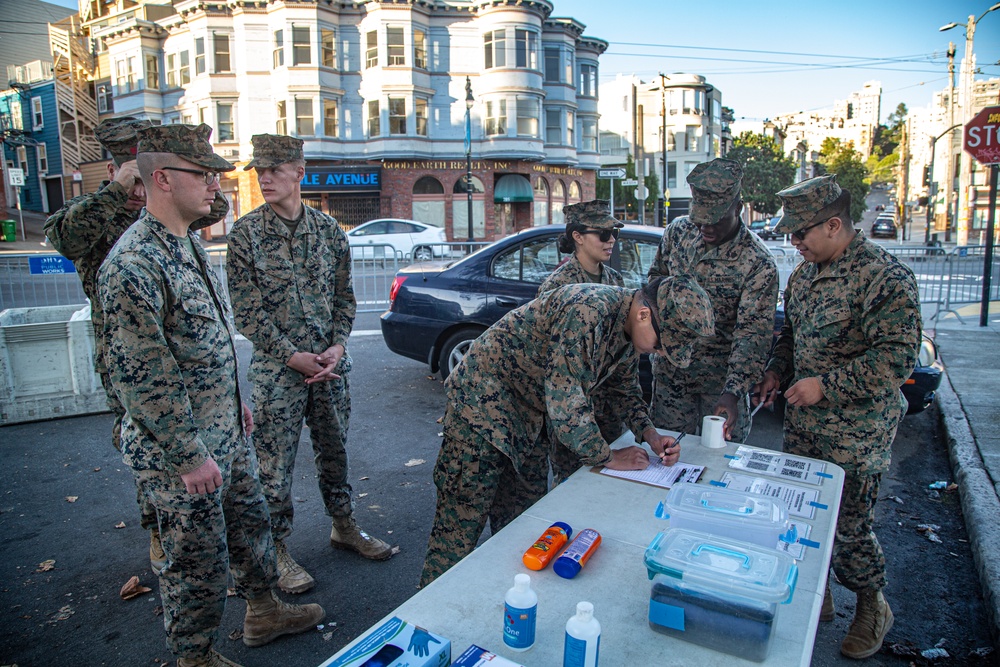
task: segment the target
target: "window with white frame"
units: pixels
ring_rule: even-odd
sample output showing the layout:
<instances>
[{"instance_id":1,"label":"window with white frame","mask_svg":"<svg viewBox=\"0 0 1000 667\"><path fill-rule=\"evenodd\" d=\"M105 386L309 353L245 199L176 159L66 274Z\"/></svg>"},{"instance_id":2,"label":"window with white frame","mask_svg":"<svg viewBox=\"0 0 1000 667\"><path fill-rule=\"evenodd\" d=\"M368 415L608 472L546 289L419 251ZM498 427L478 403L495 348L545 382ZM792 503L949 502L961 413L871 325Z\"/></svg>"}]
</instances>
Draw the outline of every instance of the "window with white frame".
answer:
<instances>
[{"instance_id":1,"label":"window with white frame","mask_svg":"<svg viewBox=\"0 0 1000 667\"><path fill-rule=\"evenodd\" d=\"M323 132L324 136L334 138L338 137L338 129L337 100L323 100Z\"/></svg>"},{"instance_id":2,"label":"window with white frame","mask_svg":"<svg viewBox=\"0 0 1000 667\"><path fill-rule=\"evenodd\" d=\"M138 90L136 79L137 71L137 61L136 57L132 56L127 59L127 70L128 86L129 90Z\"/></svg>"},{"instance_id":3,"label":"window with white frame","mask_svg":"<svg viewBox=\"0 0 1000 667\"><path fill-rule=\"evenodd\" d=\"M390 97L388 101L389 117L389 133L397 135L406 134L406 119L405 98L396 98Z\"/></svg>"},{"instance_id":4,"label":"window with white frame","mask_svg":"<svg viewBox=\"0 0 1000 667\"><path fill-rule=\"evenodd\" d=\"M559 47L545 47L544 52L544 81L547 83L558 83L560 80L560 51Z\"/></svg>"},{"instance_id":5,"label":"window with white frame","mask_svg":"<svg viewBox=\"0 0 1000 667\"><path fill-rule=\"evenodd\" d=\"M207 107L198 107L198 113L199 123L206 123L207 117Z\"/></svg>"},{"instance_id":6,"label":"window with white frame","mask_svg":"<svg viewBox=\"0 0 1000 667\"><path fill-rule=\"evenodd\" d=\"M574 78L574 53L569 49L567 48L563 50L563 61L564 69L562 81L572 86Z\"/></svg>"},{"instance_id":7,"label":"window with white frame","mask_svg":"<svg viewBox=\"0 0 1000 667\"><path fill-rule=\"evenodd\" d=\"M20 102L20 97L16 96L11 96L8 101L10 112L10 126L8 129L24 130L22 108Z\"/></svg>"},{"instance_id":8,"label":"window with white frame","mask_svg":"<svg viewBox=\"0 0 1000 667\"><path fill-rule=\"evenodd\" d=\"M378 67L378 35L376 30L366 32L366 68Z\"/></svg>"},{"instance_id":9,"label":"window with white frame","mask_svg":"<svg viewBox=\"0 0 1000 667\"><path fill-rule=\"evenodd\" d=\"M146 89L155 90L160 89L159 78L158 56L155 54L144 54L145 64L145 72L144 76Z\"/></svg>"},{"instance_id":10,"label":"window with white frame","mask_svg":"<svg viewBox=\"0 0 1000 667\"><path fill-rule=\"evenodd\" d=\"M546 119L546 131L545 142L548 144L553 144L557 145L562 143L561 120L561 113L559 109L546 109L545 113Z\"/></svg>"},{"instance_id":11,"label":"window with white frame","mask_svg":"<svg viewBox=\"0 0 1000 667\"><path fill-rule=\"evenodd\" d=\"M417 97L414 102L414 107L416 126L416 134L420 136L428 136L428 99Z\"/></svg>"},{"instance_id":12,"label":"window with white frame","mask_svg":"<svg viewBox=\"0 0 1000 667\"><path fill-rule=\"evenodd\" d=\"M566 143L568 146L575 147L575 112L571 111L566 111L566 133L567 139Z\"/></svg>"},{"instance_id":13,"label":"window with white frame","mask_svg":"<svg viewBox=\"0 0 1000 667\"><path fill-rule=\"evenodd\" d=\"M19 146L16 151L17 155L18 162L21 169L25 176L29 173L28 166L27 150L25 146Z\"/></svg>"},{"instance_id":14,"label":"window with white frame","mask_svg":"<svg viewBox=\"0 0 1000 667\"><path fill-rule=\"evenodd\" d=\"M539 104L537 99L533 98L519 97L516 102L517 106L517 136L537 138L539 134Z\"/></svg>"},{"instance_id":15,"label":"window with white frame","mask_svg":"<svg viewBox=\"0 0 1000 667\"><path fill-rule=\"evenodd\" d=\"M112 96L110 88L107 84L101 84L97 86L97 104L99 113L106 113L112 111L111 99L112 101Z\"/></svg>"},{"instance_id":16,"label":"window with white frame","mask_svg":"<svg viewBox=\"0 0 1000 667\"><path fill-rule=\"evenodd\" d=\"M218 142L228 142L235 141L234 105L231 103L223 103L221 102L217 104L216 110L218 126Z\"/></svg>"},{"instance_id":17,"label":"window with white frame","mask_svg":"<svg viewBox=\"0 0 1000 667\"><path fill-rule=\"evenodd\" d=\"M177 54L166 54L165 58L166 70L166 85L168 89L176 88L178 85L178 58Z\"/></svg>"},{"instance_id":18,"label":"window with white frame","mask_svg":"<svg viewBox=\"0 0 1000 667\"><path fill-rule=\"evenodd\" d=\"M273 67L276 68L284 66L284 55L283 30L279 29L274 31L273 36Z\"/></svg>"},{"instance_id":19,"label":"window with white frame","mask_svg":"<svg viewBox=\"0 0 1000 667\"><path fill-rule=\"evenodd\" d=\"M276 133L280 135L287 135L287 119L286 102L283 100L277 102L276 111Z\"/></svg>"},{"instance_id":20,"label":"window with white frame","mask_svg":"<svg viewBox=\"0 0 1000 667\"><path fill-rule=\"evenodd\" d=\"M699 126L694 125L686 126L687 145L686 150L690 152L697 152L699 149Z\"/></svg>"},{"instance_id":21,"label":"window with white frame","mask_svg":"<svg viewBox=\"0 0 1000 667\"><path fill-rule=\"evenodd\" d=\"M586 151L597 152L598 146L598 136L597 121L594 119L581 119L581 150Z\"/></svg>"},{"instance_id":22,"label":"window with white frame","mask_svg":"<svg viewBox=\"0 0 1000 667\"><path fill-rule=\"evenodd\" d=\"M320 45L321 65L325 67L336 68L336 40L335 31L331 29L320 29Z\"/></svg>"},{"instance_id":23,"label":"window with white frame","mask_svg":"<svg viewBox=\"0 0 1000 667\"><path fill-rule=\"evenodd\" d=\"M310 26L292 26L292 45L293 65L306 65L311 63Z\"/></svg>"},{"instance_id":24,"label":"window with white frame","mask_svg":"<svg viewBox=\"0 0 1000 667\"><path fill-rule=\"evenodd\" d=\"M516 67L521 68L534 69L538 69L538 37L536 32L530 30L516 29L515 32L516 54Z\"/></svg>"},{"instance_id":25,"label":"window with white frame","mask_svg":"<svg viewBox=\"0 0 1000 667\"><path fill-rule=\"evenodd\" d=\"M189 51L186 50L179 53L179 84L181 87L190 83L191 78L190 73L190 66Z\"/></svg>"},{"instance_id":26,"label":"window with white frame","mask_svg":"<svg viewBox=\"0 0 1000 667\"><path fill-rule=\"evenodd\" d=\"M36 97L31 99L32 113L32 128L34 132L42 129L44 124L44 118L42 100L41 98Z\"/></svg>"},{"instance_id":27,"label":"window with white frame","mask_svg":"<svg viewBox=\"0 0 1000 667\"><path fill-rule=\"evenodd\" d=\"M214 64L214 72L221 73L232 71L230 41L230 37L228 33L214 33L213 38Z\"/></svg>"},{"instance_id":28,"label":"window with white frame","mask_svg":"<svg viewBox=\"0 0 1000 667\"><path fill-rule=\"evenodd\" d=\"M406 66L404 36L404 32L402 26L387 26L386 31L387 56L389 66Z\"/></svg>"},{"instance_id":29,"label":"window with white frame","mask_svg":"<svg viewBox=\"0 0 1000 667\"><path fill-rule=\"evenodd\" d=\"M123 94L131 91L127 87L127 80L126 67L127 65L125 60L120 60L116 62L117 80L117 85L118 93Z\"/></svg>"},{"instance_id":30,"label":"window with white frame","mask_svg":"<svg viewBox=\"0 0 1000 667\"><path fill-rule=\"evenodd\" d=\"M486 69L497 68L506 66L506 33L504 29L492 31L484 34L484 63Z\"/></svg>"},{"instance_id":31,"label":"window with white frame","mask_svg":"<svg viewBox=\"0 0 1000 667\"><path fill-rule=\"evenodd\" d=\"M368 118L368 133L370 137L377 137L381 135L380 124L380 104L378 100L373 100L367 102Z\"/></svg>"},{"instance_id":32,"label":"window with white frame","mask_svg":"<svg viewBox=\"0 0 1000 667\"><path fill-rule=\"evenodd\" d=\"M578 95L586 97L597 97L597 66L592 64L580 64L579 71Z\"/></svg>"},{"instance_id":33,"label":"window with white frame","mask_svg":"<svg viewBox=\"0 0 1000 667\"><path fill-rule=\"evenodd\" d=\"M413 28L414 68L427 69L427 51L426 42L427 38L424 30Z\"/></svg>"},{"instance_id":34,"label":"window with white frame","mask_svg":"<svg viewBox=\"0 0 1000 667\"><path fill-rule=\"evenodd\" d=\"M36 153L38 170L40 174L46 174L48 171L47 152L46 145L43 141L36 146Z\"/></svg>"},{"instance_id":35,"label":"window with white frame","mask_svg":"<svg viewBox=\"0 0 1000 667\"><path fill-rule=\"evenodd\" d=\"M486 108L485 128L485 132L487 136L506 135L507 125L506 98L497 100L486 100L485 104Z\"/></svg>"},{"instance_id":36,"label":"window with white frame","mask_svg":"<svg viewBox=\"0 0 1000 667\"><path fill-rule=\"evenodd\" d=\"M315 129L313 111L313 102L312 98L295 98L296 127L296 134L299 136L311 136L315 134Z\"/></svg>"},{"instance_id":37,"label":"window with white frame","mask_svg":"<svg viewBox=\"0 0 1000 667\"><path fill-rule=\"evenodd\" d=\"M195 38L195 76L205 73L206 69L205 44L205 40L202 36L198 38Z\"/></svg>"}]
</instances>

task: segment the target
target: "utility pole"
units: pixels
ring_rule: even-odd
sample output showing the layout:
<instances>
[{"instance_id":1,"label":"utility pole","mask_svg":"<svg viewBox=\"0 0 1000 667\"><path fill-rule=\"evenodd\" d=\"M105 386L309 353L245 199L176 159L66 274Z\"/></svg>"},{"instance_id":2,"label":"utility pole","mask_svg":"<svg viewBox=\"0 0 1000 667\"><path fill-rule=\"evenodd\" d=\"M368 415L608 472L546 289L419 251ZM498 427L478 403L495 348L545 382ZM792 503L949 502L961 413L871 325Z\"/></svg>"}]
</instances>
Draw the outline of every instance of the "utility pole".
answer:
<instances>
[{"instance_id":1,"label":"utility pole","mask_svg":"<svg viewBox=\"0 0 1000 667\"><path fill-rule=\"evenodd\" d=\"M909 178L910 162L911 158L909 144L910 139L909 120L907 119L903 121L901 142L902 146L901 167L901 183L900 196L898 201L899 211L899 218L902 228L902 240L905 241L909 238L912 238L912 229L908 235L909 211L908 203L909 197Z\"/></svg>"},{"instance_id":2,"label":"utility pole","mask_svg":"<svg viewBox=\"0 0 1000 667\"><path fill-rule=\"evenodd\" d=\"M641 189L644 183L644 173L643 162L640 155L642 148L642 139L640 136L640 131L641 125L639 121L642 111L642 105L639 105L637 99L637 86L633 83L631 87L632 117L632 152L634 163L635 175ZM644 224L644 200L637 199L637 224Z\"/></svg>"},{"instance_id":3,"label":"utility pole","mask_svg":"<svg viewBox=\"0 0 1000 667\"><path fill-rule=\"evenodd\" d=\"M951 202L953 197L955 146L955 132L952 130L948 143L948 149L946 165L946 175L944 182L945 235L945 241L950 243L952 229L957 219L957 208L953 214ZM955 65L954 61L956 50L954 42L949 42L947 54L949 66L948 126L954 125Z\"/></svg>"},{"instance_id":4,"label":"utility pole","mask_svg":"<svg viewBox=\"0 0 1000 667\"><path fill-rule=\"evenodd\" d=\"M665 82L668 78L664 74L660 73L661 84L660 88L661 92L661 138L662 182L659 193L657 193L659 214L658 225L662 227L666 227L667 219L665 193L668 186L666 122L665 89Z\"/></svg>"}]
</instances>

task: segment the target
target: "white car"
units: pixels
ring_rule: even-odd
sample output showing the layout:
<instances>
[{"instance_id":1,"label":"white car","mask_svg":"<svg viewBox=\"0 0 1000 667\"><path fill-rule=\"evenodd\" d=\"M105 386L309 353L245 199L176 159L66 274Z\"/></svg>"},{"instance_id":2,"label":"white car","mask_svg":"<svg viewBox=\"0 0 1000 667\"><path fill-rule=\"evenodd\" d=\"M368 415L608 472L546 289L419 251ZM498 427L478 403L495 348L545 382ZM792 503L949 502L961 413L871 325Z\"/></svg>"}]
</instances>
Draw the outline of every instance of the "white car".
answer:
<instances>
[{"instance_id":1,"label":"white car","mask_svg":"<svg viewBox=\"0 0 1000 667\"><path fill-rule=\"evenodd\" d=\"M357 259L380 259L395 256L400 259L412 259L416 261L431 260L434 256L441 257L447 255L447 246L441 245L448 242L443 228L412 220L400 219L376 219L363 224L346 233L352 250L352 256Z\"/></svg>"}]
</instances>

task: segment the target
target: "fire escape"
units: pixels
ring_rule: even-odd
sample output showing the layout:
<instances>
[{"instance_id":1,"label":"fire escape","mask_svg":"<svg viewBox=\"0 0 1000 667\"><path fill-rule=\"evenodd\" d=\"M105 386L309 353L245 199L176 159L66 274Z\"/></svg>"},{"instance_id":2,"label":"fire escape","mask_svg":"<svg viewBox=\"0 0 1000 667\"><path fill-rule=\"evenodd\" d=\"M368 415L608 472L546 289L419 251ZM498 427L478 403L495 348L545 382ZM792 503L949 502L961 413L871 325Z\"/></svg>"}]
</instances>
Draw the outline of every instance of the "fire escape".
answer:
<instances>
[{"instance_id":1,"label":"fire escape","mask_svg":"<svg viewBox=\"0 0 1000 667\"><path fill-rule=\"evenodd\" d=\"M65 174L78 169L81 163L100 160L103 154L101 147L94 136L94 130L98 123L97 103L92 91L92 81L94 73L94 58L89 49L89 40L82 28L79 16L71 16L61 21L49 24L49 36L53 59L56 98L59 117L61 147Z\"/></svg>"}]
</instances>

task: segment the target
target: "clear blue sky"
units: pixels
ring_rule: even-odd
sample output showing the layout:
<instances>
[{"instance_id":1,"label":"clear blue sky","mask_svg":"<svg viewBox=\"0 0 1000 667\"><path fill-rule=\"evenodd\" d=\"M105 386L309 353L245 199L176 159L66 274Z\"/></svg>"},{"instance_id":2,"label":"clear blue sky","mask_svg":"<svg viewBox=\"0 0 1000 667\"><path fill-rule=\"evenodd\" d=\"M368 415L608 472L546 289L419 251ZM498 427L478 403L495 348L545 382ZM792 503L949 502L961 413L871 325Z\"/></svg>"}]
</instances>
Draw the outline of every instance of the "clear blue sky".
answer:
<instances>
[{"instance_id":1,"label":"clear blue sky","mask_svg":"<svg viewBox=\"0 0 1000 667\"><path fill-rule=\"evenodd\" d=\"M989 0L849 0L827 3L791 0L691 2L687 0L553 0L556 16L570 16L587 25L585 34L607 40L611 45L601 60L601 81L613 80L617 73L634 74L646 80L674 72L702 74L723 93L723 104L734 109L737 118L762 119L784 113L828 108L870 80L880 80L883 88L882 121L901 101L909 107L925 107L932 99L932 93L947 86L947 51L949 40L956 44L956 73L965 49L965 30L961 25L945 33L938 30L944 24L978 18L994 3ZM1000 9L985 16L976 27L974 48L983 77L1000 77ZM75 8L76 0L47 0L55 4Z\"/></svg>"}]
</instances>

